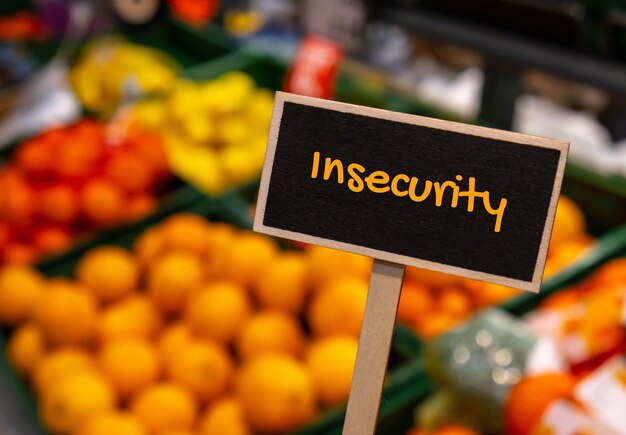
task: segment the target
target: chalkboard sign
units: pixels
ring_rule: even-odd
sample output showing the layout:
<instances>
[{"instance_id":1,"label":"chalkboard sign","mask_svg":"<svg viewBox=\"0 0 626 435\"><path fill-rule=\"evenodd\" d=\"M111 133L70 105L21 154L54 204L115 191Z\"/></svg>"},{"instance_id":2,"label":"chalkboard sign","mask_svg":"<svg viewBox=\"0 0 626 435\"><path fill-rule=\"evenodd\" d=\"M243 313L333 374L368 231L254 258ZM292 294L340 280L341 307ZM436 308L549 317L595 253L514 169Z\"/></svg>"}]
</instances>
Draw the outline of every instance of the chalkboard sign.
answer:
<instances>
[{"instance_id":1,"label":"chalkboard sign","mask_svg":"<svg viewBox=\"0 0 626 435\"><path fill-rule=\"evenodd\" d=\"M254 227L259 232L362 254L387 261L435 270L535 291L539 289L568 149L566 142L294 95L277 92Z\"/></svg>"}]
</instances>

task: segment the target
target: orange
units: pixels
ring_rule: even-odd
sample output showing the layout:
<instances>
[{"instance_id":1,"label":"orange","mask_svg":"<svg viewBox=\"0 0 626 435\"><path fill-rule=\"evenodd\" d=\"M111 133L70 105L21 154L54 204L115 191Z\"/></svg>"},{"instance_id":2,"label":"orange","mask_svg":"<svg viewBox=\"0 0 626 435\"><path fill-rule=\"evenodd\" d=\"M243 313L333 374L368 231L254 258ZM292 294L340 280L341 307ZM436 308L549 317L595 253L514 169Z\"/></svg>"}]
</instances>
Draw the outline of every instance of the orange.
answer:
<instances>
[{"instance_id":1,"label":"orange","mask_svg":"<svg viewBox=\"0 0 626 435\"><path fill-rule=\"evenodd\" d=\"M292 315L278 311L262 311L250 318L243 327L238 337L236 342L238 354L244 360L262 353L273 352L280 352L290 354L296 357L300 356L304 349L306 339L297 318Z\"/></svg>"},{"instance_id":2,"label":"orange","mask_svg":"<svg viewBox=\"0 0 626 435\"><path fill-rule=\"evenodd\" d=\"M343 336L339 335L322 338L314 342L310 347L307 353L306 362L308 370L311 376L316 393L322 403L328 406L337 404L347 401L349 395L357 352L358 340L351 336Z\"/></svg>"},{"instance_id":3,"label":"orange","mask_svg":"<svg viewBox=\"0 0 626 435\"><path fill-rule=\"evenodd\" d=\"M0 322L6 325L15 325L29 318L37 302L43 294L44 277L33 268L23 265L5 265L0 270Z\"/></svg>"},{"instance_id":4,"label":"orange","mask_svg":"<svg viewBox=\"0 0 626 435\"><path fill-rule=\"evenodd\" d=\"M147 278L149 294L156 303L163 309L169 312L176 312L182 309L185 305L190 294L201 282L203 278L203 272L201 262L195 255L184 252L170 252L158 258L149 268Z\"/></svg>"},{"instance_id":5,"label":"orange","mask_svg":"<svg viewBox=\"0 0 626 435\"><path fill-rule=\"evenodd\" d=\"M82 257L76 268L76 277L102 302L106 303L121 298L137 289L139 282L139 270L136 258L127 250L114 246L102 246L90 250L87 254Z\"/></svg>"},{"instance_id":6,"label":"orange","mask_svg":"<svg viewBox=\"0 0 626 435\"><path fill-rule=\"evenodd\" d=\"M342 251L335 250L317 246L311 246L307 251L308 275L309 283L313 288L317 288L323 285L328 281L341 276L352 276L368 280L371 272L372 260L366 257Z\"/></svg>"},{"instance_id":7,"label":"orange","mask_svg":"<svg viewBox=\"0 0 626 435\"><path fill-rule=\"evenodd\" d=\"M144 339L134 338L121 338L107 342L99 353L99 367L121 397L127 397L152 383L158 378L160 370L160 363L159 356L154 346Z\"/></svg>"},{"instance_id":8,"label":"orange","mask_svg":"<svg viewBox=\"0 0 626 435\"><path fill-rule=\"evenodd\" d=\"M576 305L580 303L582 299L581 293L573 289L561 291L552 295L542 302L541 308L552 309L565 309Z\"/></svg>"},{"instance_id":9,"label":"orange","mask_svg":"<svg viewBox=\"0 0 626 435\"><path fill-rule=\"evenodd\" d=\"M7 245L6 244L4 255L4 262L8 264L30 264L35 262L38 258L39 254L35 246L25 243L12 243Z\"/></svg>"},{"instance_id":10,"label":"orange","mask_svg":"<svg viewBox=\"0 0 626 435\"><path fill-rule=\"evenodd\" d=\"M9 359L17 371L23 375L27 375L31 373L36 365L44 356L46 348L41 330L36 325L28 323L19 327L14 331L9 340L7 346L7 350Z\"/></svg>"},{"instance_id":11,"label":"orange","mask_svg":"<svg viewBox=\"0 0 626 435\"><path fill-rule=\"evenodd\" d=\"M226 252L226 261L224 265L224 276L229 279L250 288L254 287L262 273L272 264L278 252L276 244L268 237L250 232L244 232L232 240L229 247Z\"/></svg>"},{"instance_id":12,"label":"orange","mask_svg":"<svg viewBox=\"0 0 626 435\"><path fill-rule=\"evenodd\" d=\"M548 277L556 273L569 266L582 256L593 242L589 239L583 238L577 238L564 241L554 245L551 249L550 254L547 260L546 267L544 271L544 276Z\"/></svg>"},{"instance_id":13,"label":"orange","mask_svg":"<svg viewBox=\"0 0 626 435\"><path fill-rule=\"evenodd\" d=\"M163 253L165 244L163 239L161 227L159 226L155 226L146 230L138 237L133 246L133 249L142 266L146 266L155 261L157 257Z\"/></svg>"},{"instance_id":14,"label":"orange","mask_svg":"<svg viewBox=\"0 0 626 435\"><path fill-rule=\"evenodd\" d=\"M141 133L132 138L131 144L135 152L136 152L142 157L142 161L150 165L157 174L166 174L169 170L169 166L166 154L162 143L160 137L154 134L149 134L145 132L141 132Z\"/></svg>"},{"instance_id":15,"label":"orange","mask_svg":"<svg viewBox=\"0 0 626 435\"><path fill-rule=\"evenodd\" d=\"M193 340L191 332L185 324L181 323L174 323L165 328L158 339L157 346L160 356L166 365L170 359L177 357L181 349L182 349Z\"/></svg>"},{"instance_id":16,"label":"orange","mask_svg":"<svg viewBox=\"0 0 626 435\"><path fill-rule=\"evenodd\" d=\"M32 379L38 393L41 395L48 391L58 382L66 376L83 371L92 371L94 368L94 364L90 355L83 350L75 348L61 348L50 353L44 356L35 366Z\"/></svg>"},{"instance_id":17,"label":"orange","mask_svg":"<svg viewBox=\"0 0 626 435\"><path fill-rule=\"evenodd\" d=\"M226 349L217 343L210 341L193 341L181 347L176 357L168 360L167 372L171 380L185 387L203 401L210 401L226 393L231 384L234 368Z\"/></svg>"},{"instance_id":18,"label":"orange","mask_svg":"<svg viewBox=\"0 0 626 435\"><path fill-rule=\"evenodd\" d=\"M303 254L287 253L280 255L273 261L259 278L255 293L260 305L265 308L276 309L283 310L298 315L302 312L308 295L307 272L307 265Z\"/></svg>"},{"instance_id":19,"label":"orange","mask_svg":"<svg viewBox=\"0 0 626 435\"><path fill-rule=\"evenodd\" d=\"M55 156L54 149L50 144L38 137L23 142L17 149L15 153L16 157L15 162L31 175L36 176L49 174L54 165Z\"/></svg>"},{"instance_id":20,"label":"orange","mask_svg":"<svg viewBox=\"0 0 626 435\"><path fill-rule=\"evenodd\" d=\"M292 430L306 423L315 415L315 397L311 378L303 364L290 356L282 354L263 354L246 362L240 370L237 385L237 391L246 419L255 430L261 432L284 432Z\"/></svg>"},{"instance_id":21,"label":"orange","mask_svg":"<svg viewBox=\"0 0 626 435\"><path fill-rule=\"evenodd\" d=\"M198 215L190 213L180 213L166 219L161 226L161 232L166 249L175 250L182 250L200 256L204 255L207 249L208 243L208 225L207 221Z\"/></svg>"},{"instance_id":22,"label":"orange","mask_svg":"<svg viewBox=\"0 0 626 435\"><path fill-rule=\"evenodd\" d=\"M442 311L452 314L461 318L469 315L472 309L472 302L466 291L464 291L459 285L448 285L438 288L437 308Z\"/></svg>"},{"instance_id":23,"label":"orange","mask_svg":"<svg viewBox=\"0 0 626 435\"><path fill-rule=\"evenodd\" d=\"M130 220L136 220L148 215L151 211L155 209L157 205L157 201L152 194L139 194L133 196L128 199L127 207L126 208L125 219Z\"/></svg>"},{"instance_id":24,"label":"orange","mask_svg":"<svg viewBox=\"0 0 626 435\"><path fill-rule=\"evenodd\" d=\"M112 389L103 377L93 372L85 371L68 375L62 379L48 391L44 394L41 403L41 413L47 428L56 433L67 433L75 431L90 418L98 414L112 409L115 404L115 397Z\"/></svg>"},{"instance_id":25,"label":"orange","mask_svg":"<svg viewBox=\"0 0 626 435\"><path fill-rule=\"evenodd\" d=\"M34 319L43 332L47 342L53 345L83 345L88 343L94 335L96 328L96 302L92 295L77 285L59 282L55 284L51 284L47 290L37 301L34 308Z\"/></svg>"},{"instance_id":26,"label":"orange","mask_svg":"<svg viewBox=\"0 0 626 435\"><path fill-rule=\"evenodd\" d=\"M34 232L33 239L39 250L44 254L49 254L58 252L66 249L71 245L72 241L71 237L67 230L60 226L46 226L39 229Z\"/></svg>"},{"instance_id":27,"label":"orange","mask_svg":"<svg viewBox=\"0 0 626 435\"><path fill-rule=\"evenodd\" d=\"M155 432L173 430L182 430L189 429L194 425L197 415L197 406L191 394L186 390L180 386L169 382L161 382L148 387L139 393L133 400L131 404L131 412L145 424L149 431Z\"/></svg>"},{"instance_id":28,"label":"orange","mask_svg":"<svg viewBox=\"0 0 626 435\"><path fill-rule=\"evenodd\" d=\"M412 325L421 318L423 318L431 309L433 304L432 295L428 287L422 284L410 281L405 281L402 286L402 290L398 308L397 317L399 321L408 325Z\"/></svg>"},{"instance_id":29,"label":"orange","mask_svg":"<svg viewBox=\"0 0 626 435\"><path fill-rule=\"evenodd\" d=\"M309 326L315 335L320 336L339 333L352 335L358 338L360 331L367 297L368 283L364 278L352 277L339 277L328 282L319 292L314 295L308 310L307 317Z\"/></svg>"},{"instance_id":30,"label":"orange","mask_svg":"<svg viewBox=\"0 0 626 435\"><path fill-rule=\"evenodd\" d=\"M598 284L612 282L621 282L626 283L626 258L618 258L610 261L601 266L594 274L592 279L594 284Z\"/></svg>"},{"instance_id":31,"label":"orange","mask_svg":"<svg viewBox=\"0 0 626 435\"><path fill-rule=\"evenodd\" d=\"M212 404L201 418L199 427L201 435L251 435L252 433L247 423L239 400L233 397L226 397Z\"/></svg>"},{"instance_id":32,"label":"orange","mask_svg":"<svg viewBox=\"0 0 626 435\"><path fill-rule=\"evenodd\" d=\"M38 198L39 210L42 216L55 222L60 223L68 224L76 219L78 212L78 198L75 192L68 185L62 184L59 184L43 189L39 194Z\"/></svg>"},{"instance_id":33,"label":"orange","mask_svg":"<svg viewBox=\"0 0 626 435\"><path fill-rule=\"evenodd\" d=\"M27 222L33 216L36 206L36 201L33 190L23 178L18 174L5 172L0 185L0 193L2 205L0 213L7 218L10 222L19 223Z\"/></svg>"},{"instance_id":34,"label":"orange","mask_svg":"<svg viewBox=\"0 0 626 435\"><path fill-rule=\"evenodd\" d=\"M220 223L215 223L210 225L208 233L207 248L207 253L205 265L206 274L208 278L225 278L224 272L227 259L225 254L230 247L232 241L236 238L238 234L230 224Z\"/></svg>"},{"instance_id":35,"label":"orange","mask_svg":"<svg viewBox=\"0 0 626 435\"><path fill-rule=\"evenodd\" d=\"M70 179L85 178L94 172L95 166L101 156L102 148L100 143L90 138L83 138L77 137L68 132L68 136L60 143L55 155L55 168L58 175Z\"/></svg>"},{"instance_id":36,"label":"orange","mask_svg":"<svg viewBox=\"0 0 626 435\"><path fill-rule=\"evenodd\" d=\"M504 411L506 434L515 435L529 434L538 424L543 414L553 401L560 399L567 399L571 396L575 387L575 382L572 375L555 373L524 377L510 392L506 402Z\"/></svg>"},{"instance_id":37,"label":"orange","mask_svg":"<svg viewBox=\"0 0 626 435\"><path fill-rule=\"evenodd\" d=\"M133 415L118 411L108 411L94 416L86 420L79 428L75 435L149 435L143 424Z\"/></svg>"},{"instance_id":38,"label":"orange","mask_svg":"<svg viewBox=\"0 0 626 435\"><path fill-rule=\"evenodd\" d=\"M431 339L451 329L462 321L462 318L447 312L431 312L431 313L418 321L415 327L421 337L428 339Z\"/></svg>"},{"instance_id":39,"label":"orange","mask_svg":"<svg viewBox=\"0 0 626 435\"><path fill-rule=\"evenodd\" d=\"M252 309L245 289L237 283L225 281L215 281L201 287L193 297L189 299L186 309L185 318L191 330L196 334L200 336L214 339L223 343L228 343L232 342L246 320L250 315Z\"/></svg>"},{"instance_id":40,"label":"orange","mask_svg":"<svg viewBox=\"0 0 626 435\"><path fill-rule=\"evenodd\" d=\"M422 268L410 267L406 267L405 272L405 279L418 282L430 286L439 286L456 284L462 279L457 276Z\"/></svg>"},{"instance_id":41,"label":"orange","mask_svg":"<svg viewBox=\"0 0 626 435\"><path fill-rule=\"evenodd\" d=\"M158 309L152 300L143 295L134 295L118 302L108 307L100 313L97 322L97 335L100 340L105 341L117 338L126 337L151 338L157 333L161 326L161 315Z\"/></svg>"},{"instance_id":42,"label":"orange","mask_svg":"<svg viewBox=\"0 0 626 435\"><path fill-rule=\"evenodd\" d=\"M500 303L513 297L519 294L520 290L515 288L486 282L481 282L472 285L471 287L466 287L472 296L474 302L477 307L484 307Z\"/></svg>"},{"instance_id":43,"label":"orange","mask_svg":"<svg viewBox=\"0 0 626 435\"><path fill-rule=\"evenodd\" d=\"M109 225L120 220L124 213L125 203L125 199L121 189L111 182L104 179L93 179L86 183L81 193L81 207L84 214L89 220L98 225Z\"/></svg>"},{"instance_id":44,"label":"orange","mask_svg":"<svg viewBox=\"0 0 626 435\"><path fill-rule=\"evenodd\" d=\"M586 227L585 218L583 213L576 203L566 196L561 195L558 202L550 241L550 246L555 245L584 234Z\"/></svg>"},{"instance_id":45,"label":"orange","mask_svg":"<svg viewBox=\"0 0 626 435\"><path fill-rule=\"evenodd\" d=\"M113 181L118 186L128 192L134 192L146 191L152 186L154 179L152 168L143 161L140 155L131 152L125 151L115 155L108 161L105 167L105 173L109 179Z\"/></svg>"}]
</instances>

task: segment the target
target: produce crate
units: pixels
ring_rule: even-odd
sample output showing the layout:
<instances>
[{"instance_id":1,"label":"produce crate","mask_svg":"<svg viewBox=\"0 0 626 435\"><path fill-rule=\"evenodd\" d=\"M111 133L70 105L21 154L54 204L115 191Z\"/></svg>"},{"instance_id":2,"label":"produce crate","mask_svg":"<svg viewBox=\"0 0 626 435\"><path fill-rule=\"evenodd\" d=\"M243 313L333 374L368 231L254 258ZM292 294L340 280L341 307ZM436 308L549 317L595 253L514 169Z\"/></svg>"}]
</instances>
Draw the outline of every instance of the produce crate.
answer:
<instances>
[{"instance_id":1,"label":"produce crate","mask_svg":"<svg viewBox=\"0 0 626 435\"><path fill-rule=\"evenodd\" d=\"M240 213L233 213L233 208L223 208L219 199L201 196L190 199L185 205L181 204L177 209L162 208L148 218L134 224L106 232L55 259L38 264L37 268L47 276L71 276L80 258L88 249L105 244L117 245L128 248L145 229L159 222L176 211L183 211L202 215L212 220L229 222L240 228L249 229L251 222ZM409 360L400 352L396 352L394 341L390 361L390 369L385 385L380 411L378 432L383 434L398 433L399 427L408 427L412 420L412 406L409 405L423 398L428 390L428 384L424 382L424 368L421 360ZM41 435L46 433L38 417L34 396L27 385L14 371L9 364L6 353L6 341L9 331L0 329L0 402L9 404L0 410L0 430L3 435ZM295 433L303 435L341 434L346 405L332 409Z\"/></svg>"}]
</instances>

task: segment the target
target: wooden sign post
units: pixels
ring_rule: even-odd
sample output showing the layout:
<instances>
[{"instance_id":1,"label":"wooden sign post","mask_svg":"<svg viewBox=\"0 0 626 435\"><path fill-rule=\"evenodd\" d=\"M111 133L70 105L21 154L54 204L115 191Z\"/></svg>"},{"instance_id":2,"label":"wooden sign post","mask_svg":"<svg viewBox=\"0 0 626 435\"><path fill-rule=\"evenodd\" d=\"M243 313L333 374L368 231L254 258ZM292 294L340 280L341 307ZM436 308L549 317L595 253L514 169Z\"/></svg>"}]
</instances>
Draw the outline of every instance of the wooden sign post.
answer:
<instances>
[{"instance_id":1,"label":"wooden sign post","mask_svg":"<svg viewBox=\"0 0 626 435\"><path fill-rule=\"evenodd\" d=\"M365 434L374 432L405 264L534 291L539 290L568 149L566 142L277 92L253 229L259 232L370 256L375 259L370 284L344 430L345 434Z\"/></svg>"}]
</instances>

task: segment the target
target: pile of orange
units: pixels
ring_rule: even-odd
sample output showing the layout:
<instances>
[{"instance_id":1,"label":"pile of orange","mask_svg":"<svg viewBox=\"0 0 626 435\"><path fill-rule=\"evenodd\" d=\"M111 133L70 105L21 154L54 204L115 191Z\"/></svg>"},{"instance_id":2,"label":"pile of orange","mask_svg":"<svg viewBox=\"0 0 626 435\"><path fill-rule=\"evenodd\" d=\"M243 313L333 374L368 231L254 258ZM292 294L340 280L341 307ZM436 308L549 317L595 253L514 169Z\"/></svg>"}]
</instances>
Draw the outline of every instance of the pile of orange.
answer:
<instances>
[{"instance_id":1,"label":"pile of orange","mask_svg":"<svg viewBox=\"0 0 626 435\"><path fill-rule=\"evenodd\" d=\"M135 131L122 138L111 137L104 124L91 120L83 120L71 126L51 129L20 144L9 163L0 170L0 262L32 262L40 257L66 248L78 235L122 221L142 216L152 209L156 203L155 194L169 175L167 163L160 139L151 134Z\"/></svg>"},{"instance_id":2,"label":"pile of orange","mask_svg":"<svg viewBox=\"0 0 626 435\"><path fill-rule=\"evenodd\" d=\"M417 334L425 338L432 338L446 331L470 316L474 312L485 307L502 302L518 294L518 289L463 278L427 270L408 267L405 274L405 279L399 306L398 320L414 329ZM545 279L577 260L594 241L587 233L584 217L579 207L569 198L562 196L559 201L544 274Z\"/></svg>"},{"instance_id":3,"label":"pile of orange","mask_svg":"<svg viewBox=\"0 0 626 435\"><path fill-rule=\"evenodd\" d=\"M312 246L303 252L280 252L272 239L225 224L212 223L194 214L178 214L143 232L131 251L112 246L95 247L78 262L74 278L45 278L29 266L9 265L0 270L0 322L12 329L7 349L13 366L29 381L36 394L44 423L51 432L74 435L217 434L283 433L305 425L326 409L346 401L351 382L372 261L355 255Z\"/></svg>"}]
</instances>

